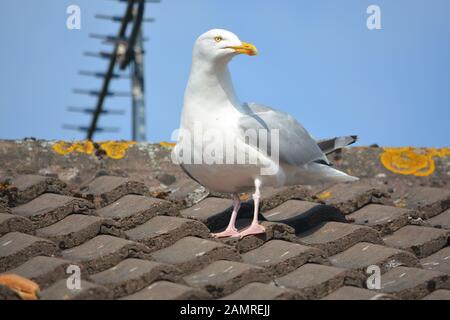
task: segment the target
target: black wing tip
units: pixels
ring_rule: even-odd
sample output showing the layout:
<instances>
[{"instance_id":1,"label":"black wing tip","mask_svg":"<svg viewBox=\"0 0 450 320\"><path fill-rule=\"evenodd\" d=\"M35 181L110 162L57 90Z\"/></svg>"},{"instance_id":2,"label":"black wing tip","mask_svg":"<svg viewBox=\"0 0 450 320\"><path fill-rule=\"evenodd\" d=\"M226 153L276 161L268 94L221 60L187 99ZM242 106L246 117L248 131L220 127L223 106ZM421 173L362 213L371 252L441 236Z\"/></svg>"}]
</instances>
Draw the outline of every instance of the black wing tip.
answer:
<instances>
[{"instance_id":1,"label":"black wing tip","mask_svg":"<svg viewBox=\"0 0 450 320\"><path fill-rule=\"evenodd\" d=\"M348 144L352 144L356 142L357 142L359 137L356 135L351 135L350 137L353 141Z\"/></svg>"}]
</instances>

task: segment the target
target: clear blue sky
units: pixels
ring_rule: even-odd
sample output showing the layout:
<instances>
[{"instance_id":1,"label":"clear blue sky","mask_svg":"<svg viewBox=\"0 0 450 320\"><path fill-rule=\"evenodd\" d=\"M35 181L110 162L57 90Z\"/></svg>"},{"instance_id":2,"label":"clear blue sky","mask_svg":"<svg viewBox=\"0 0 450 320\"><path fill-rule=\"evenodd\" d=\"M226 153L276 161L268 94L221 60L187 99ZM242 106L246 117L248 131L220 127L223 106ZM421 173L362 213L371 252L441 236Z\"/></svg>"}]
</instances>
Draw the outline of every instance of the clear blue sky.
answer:
<instances>
[{"instance_id":1,"label":"clear blue sky","mask_svg":"<svg viewBox=\"0 0 450 320\"><path fill-rule=\"evenodd\" d=\"M360 137L360 146L375 143L387 146L450 146L450 0L317 0L313 1L289 0L163 0L161 4L147 5L147 16L156 17L156 24L146 24L144 32L151 39L146 44L147 57L145 61L148 141L169 140L172 131L178 127L184 90L190 67L192 45L197 36L214 27L226 28L236 33L241 39L255 44L261 52L257 57L238 56L230 66L236 89L242 101L258 102L292 113L316 138L357 133ZM72 88L98 89L101 81L77 75L79 69L105 71L107 61L83 56L82 52L109 48L96 40L88 38L89 33L116 33L118 24L94 19L94 13L123 13L124 4L103 0L21 0L0 2L1 51L0 56L0 138L13 139L31 136L46 139L82 139L82 132L62 130L62 124L88 124L88 115L66 112L66 105L89 106L95 103L94 98L72 94ZM102 117L101 124L105 126L121 126L120 133L96 135L96 140L117 139L130 139L130 103L128 98L112 98L107 101L107 106L127 109L126 115ZM382 30L369 31L366 26L366 9L371 3L381 6ZM66 7L74 3L81 7L82 29L70 31L66 27ZM119 80L112 87L122 90L130 89L127 81Z\"/></svg>"}]
</instances>

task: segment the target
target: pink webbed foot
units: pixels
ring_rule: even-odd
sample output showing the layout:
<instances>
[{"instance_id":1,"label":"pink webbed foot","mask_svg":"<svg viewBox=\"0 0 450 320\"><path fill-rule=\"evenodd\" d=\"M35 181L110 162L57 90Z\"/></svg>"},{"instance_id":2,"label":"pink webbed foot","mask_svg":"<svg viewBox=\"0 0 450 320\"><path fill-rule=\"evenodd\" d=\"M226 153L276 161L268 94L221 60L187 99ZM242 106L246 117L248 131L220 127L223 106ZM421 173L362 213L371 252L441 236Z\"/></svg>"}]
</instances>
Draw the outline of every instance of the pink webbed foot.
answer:
<instances>
[{"instance_id":1,"label":"pink webbed foot","mask_svg":"<svg viewBox=\"0 0 450 320\"><path fill-rule=\"evenodd\" d=\"M217 233L212 233L211 235L216 238L234 237L239 237L240 235L240 234L236 228L227 228L225 231Z\"/></svg>"},{"instance_id":2,"label":"pink webbed foot","mask_svg":"<svg viewBox=\"0 0 450 320\"><path fill-rule=\"evenodd\" d=\"M252 223L250 226L239 233L239 236L241 239L246 236L251 235L256 235L265 233L266 231L265 227L257 223Z\"/></svg>"}]
</instances>

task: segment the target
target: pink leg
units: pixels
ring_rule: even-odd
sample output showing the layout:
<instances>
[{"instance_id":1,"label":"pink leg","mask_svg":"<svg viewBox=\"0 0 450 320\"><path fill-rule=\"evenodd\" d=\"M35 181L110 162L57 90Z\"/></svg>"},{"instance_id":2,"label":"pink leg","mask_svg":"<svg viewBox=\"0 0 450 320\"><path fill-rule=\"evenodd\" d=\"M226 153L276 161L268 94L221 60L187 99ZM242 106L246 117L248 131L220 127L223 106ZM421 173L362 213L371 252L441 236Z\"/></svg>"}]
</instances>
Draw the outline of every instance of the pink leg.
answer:
<instances>
[{"instance_id":1,"label":"pink leg","mask_svg":"<svg viewBox=\"0 0 450 320\"><path fill-rule=\"evenodd\" d=\"M237 216L241 203L240 199L238 194L233 194L233 211L228 225L225 231L218 233L213 233L212 236L216 238L231 237L238 237L239 233L235 226L235 224Z\"/></svg>"},{"instance_id":2,"label":"pink leg","mask_svg":"<svg viewBox=\"0 0 450 320\"><path fill-rule=\"evenodd\" d=\"M251 225L247 228L240 232L240 238L242 238L249 235L255 235L265 233L265 227L258 223L258 219L259 205L261 195L260 194L261 181L259 179L255 179L255 193L253 194L254 204L254 216Z\"/></svg>"}]
</instances>

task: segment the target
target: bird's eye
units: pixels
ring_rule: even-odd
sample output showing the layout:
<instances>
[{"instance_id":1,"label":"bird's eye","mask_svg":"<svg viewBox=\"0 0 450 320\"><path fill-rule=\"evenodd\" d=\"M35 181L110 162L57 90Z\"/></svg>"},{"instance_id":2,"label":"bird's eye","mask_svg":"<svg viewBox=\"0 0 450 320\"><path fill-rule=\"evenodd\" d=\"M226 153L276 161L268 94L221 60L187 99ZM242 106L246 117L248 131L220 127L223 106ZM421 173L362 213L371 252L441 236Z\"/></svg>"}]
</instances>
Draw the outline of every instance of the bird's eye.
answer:
<instances>
[{"instance_id":1,"label":"bird's eye","mask_svg":"<svg viewBox=\"0 0 450 320\"><path fill-rule=\"evenodd\" d=\"M217 36L214 38L215 42L219 42L223 40L224 39L220 36Z\"/></svg>"}]
</instances>

